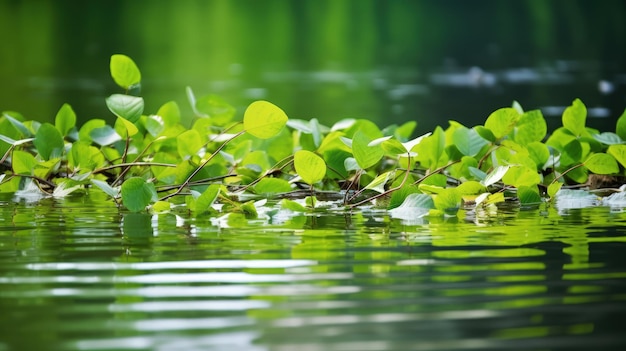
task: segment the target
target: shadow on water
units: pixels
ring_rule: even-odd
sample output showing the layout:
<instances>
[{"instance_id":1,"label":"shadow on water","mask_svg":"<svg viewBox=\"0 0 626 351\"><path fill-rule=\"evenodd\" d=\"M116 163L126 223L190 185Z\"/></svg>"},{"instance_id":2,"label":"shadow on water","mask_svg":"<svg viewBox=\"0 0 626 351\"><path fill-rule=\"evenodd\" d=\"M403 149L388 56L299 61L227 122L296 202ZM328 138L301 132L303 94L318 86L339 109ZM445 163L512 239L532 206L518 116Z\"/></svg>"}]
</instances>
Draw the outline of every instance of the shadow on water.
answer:
<instances>
[{"instance_id":1,"label":"shadow on water","mask_svg":"<svg viewBox=\"0 0 626 351\"><path fill-rule=\"evenodd\" d=\"M32 203L7 199L0 201L0 309L0 350L47 349L72 350L408 350L526 349L560 350L585 349L620 350L625 342L620 322L626 315L626 268L624 259L626 213L601 207L559 210L503 210L487 215L463 213L452 219L427 218L421 225L389 218L385 212L285 214L269 210L272 219L264 215L254 220L207 218L189 218L185 213L156 215L120 213L115 205L85 196Z\"/></svg>"}]
</instances>

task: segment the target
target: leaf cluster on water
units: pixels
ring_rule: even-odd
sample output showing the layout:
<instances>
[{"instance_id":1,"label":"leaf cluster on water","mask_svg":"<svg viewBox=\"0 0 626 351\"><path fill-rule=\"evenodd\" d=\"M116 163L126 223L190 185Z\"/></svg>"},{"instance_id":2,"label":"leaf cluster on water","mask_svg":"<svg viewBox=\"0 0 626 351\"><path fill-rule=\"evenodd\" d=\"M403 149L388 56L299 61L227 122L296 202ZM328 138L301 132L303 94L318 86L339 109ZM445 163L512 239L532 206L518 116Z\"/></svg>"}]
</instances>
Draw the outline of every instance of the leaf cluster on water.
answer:
<instances>
[{"instance_id":1,"label":"leaf cluster on water","mask_svg":"<svg viewBox=\"0 0 626 351\"><path fill-rule=\"evenodd\" d=\"M37 191L48 196L63 196L75 191L102 191L131 211L168 211L179 205L196 214L240 213L251 218L256 214L254 200L270 198L283 199L280 205L289 210L307 210L302 205L314 206L318 197L329 196L340 206L351 208L367 205L423 215L455 214L464 202L478 206L500 202L513 195L524 206L551 200L563 184L585 184L590 175L623 176L626 165L626 113L619 118L615 132L600 132L586 126L587 110L578 98L562 114L562 126L548 135L547 124L540 110L524 111L518 103L494 111L482 125L469 127L455 121L417 138L412 138L417 121L381 128L367 119L344 119L331 126L321 125L316 118L309 121L288 118L284 111L268 101L255 101L248 106L241 121L236 120L237 110L217 95L197 97L189 87L187 95L195 116L190 126L183 125L179 106L175 101L166 102L153 114L145 114L143 98L139 96L142 75L132 58L120 54L111 56L110 67L111 77L125 92L110 95L104 102L116 119L111 126L102 119L92 119L78 127L75 111L67 103L60 107L53 124L27 120L17 112L5 111L0 118L0 192ZM304 197L309 197L303 205L292 201Z\"/></svg>"}]
</instances>

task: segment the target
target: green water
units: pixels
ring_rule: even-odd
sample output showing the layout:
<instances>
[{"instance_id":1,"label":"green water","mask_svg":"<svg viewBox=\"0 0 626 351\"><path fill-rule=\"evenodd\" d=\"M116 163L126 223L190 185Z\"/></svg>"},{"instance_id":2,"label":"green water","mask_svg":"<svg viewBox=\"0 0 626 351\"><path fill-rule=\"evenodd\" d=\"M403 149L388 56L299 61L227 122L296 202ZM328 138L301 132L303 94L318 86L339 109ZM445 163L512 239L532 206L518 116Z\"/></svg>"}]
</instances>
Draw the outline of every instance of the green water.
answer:
<instances>
[{"instance_id":1,"label":"green water","mask_svg":"<svg viewBox=\"0 0 626 351\"><path fill-rule=\"evenodd\" d=\"M385 212L366 209L352 213L321 211L304 215L268 211L255 220L216 218L189 218L185 213L157 215L121 213L113 203L93 195L31 203L5 195L0 204L0 350L486 350L621 350L626 343L623 321L626 316L626 212L604 207L521 210L505 208L487 213L464 210L455 218L400 220L390 218Z\"/></svg>"}]
</instances>

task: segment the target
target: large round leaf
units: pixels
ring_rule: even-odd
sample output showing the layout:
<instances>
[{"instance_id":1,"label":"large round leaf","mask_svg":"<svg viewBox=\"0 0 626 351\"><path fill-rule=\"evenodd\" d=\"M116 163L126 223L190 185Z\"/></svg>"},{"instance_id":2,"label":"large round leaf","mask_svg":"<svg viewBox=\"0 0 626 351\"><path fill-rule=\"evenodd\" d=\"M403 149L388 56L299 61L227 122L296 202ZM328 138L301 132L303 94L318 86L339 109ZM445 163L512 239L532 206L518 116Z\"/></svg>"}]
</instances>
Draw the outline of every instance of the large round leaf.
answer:
<instances>
[{"instance_id":1,"label":"large round leaf","mask_svg":"<svg viewBox=\"0 0 626 351\"><path fill-rule=\"evenodd\" d=\"M56 127L49 123L45 123L41 125L36 134L33 142L36 147L38 152L45 160L49 160L50 158L59 157L64 149L64 143L62 135Z\"/></svg>"},{"instance_id":2,"label":"large round leaf","mask_svg":"<svg viewBox=\"0 0 626 351\"><path fill-rule=\"evenodd\" d=\"M254 136L261 139L268 139L278 134L285 125L288 119L288 118L284 111L275 105L269 102L260 100L262 101L256 101L249 105L244 114L243 122L245 131Z\"/></svg>"},{"instance_id":3,"label":"large round leaf","mask_svg":"<svg viewBox=\"0 0 626 351\"><path fill-rule=\"evenodd\" d=\"M619 167L615 158L609 154L601 153L596 153L592 155L584 162L584 166L588 168L592 172L596 174L615 174L619 172Z\"/></svg>"},{"instance_id":4,"label":"large round leaf","mask_svg":"<svg viewBox=\"0 0 626 351\"><path fill-rule=\"evenodd\" d=\"M296 171L303 181L311 185L322 180L326 173L326 165L323 159L314 153L306 150L298 150L294 156L294 166Z\"/></svg>"}]
</instances>

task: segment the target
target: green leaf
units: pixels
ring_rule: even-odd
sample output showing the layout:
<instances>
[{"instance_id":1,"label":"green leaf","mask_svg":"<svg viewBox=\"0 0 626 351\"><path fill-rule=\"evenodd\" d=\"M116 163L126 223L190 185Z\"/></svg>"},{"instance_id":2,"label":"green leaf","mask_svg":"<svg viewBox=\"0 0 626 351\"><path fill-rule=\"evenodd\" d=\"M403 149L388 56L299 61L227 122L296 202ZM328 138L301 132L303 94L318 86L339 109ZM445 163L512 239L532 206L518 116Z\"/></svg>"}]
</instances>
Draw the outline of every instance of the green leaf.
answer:
<instances>
[{"instance_id":1,"label":"green leaf","mask_svg":"<svg viewBox=\"0 0 626 351\"><path fill-rule=\"evenodd\" d=\"M139 84L141 80L141 74L136 64L132 59L125 55L119 54L111 55L110 64L110 72L113 79L120 87L127 90L133 86Z\"/></svg>"},{"instance_id":2,"label":"green leaf","mask_svg":"<svg viewBox=\"0 0 626 351\"><path fill-rule=\"evenodd\" d=\"M354 135L352 141L352 150L354 157L361 169L366 169L375 165L381 160L384 155L384 151L380 145L372 146L368 146L371 140L363 132L357 131Z\"/></svg>"},{"instance_id":3,"label":"green leaf","mask_svg":"<svg viewBox=\"0 0 626 351\"><path fill-rule=\"evenodd\" d=\"M605 132L603 133L597 134L593 134L592 137L599 142L606 145L611 145L620 144L624 143L624 140L618 135L614 133L609 132Z\"/></svg>"},{"instance_id":4,"label":"green leaf","mask_svg":"<svg viewBox=\"0 0 626 351\"><path fill-rule=\"evenodd\" d=\"M91 179L90 182L95 185L108 195L114 198L118 197L120 193L120 191L119 187L113 188L115 187L110 186L107 182L101 180L95 179Z\"/></svg>"},{"instance_id":5,"label":"green leaf","mask_svg":"<svg viewBox=\"0 0 626 351\"><path fill-rule=\"evenodd\" d=\"M255 193L259 194L268 195L275 194L284 193L288 192L292 190L291 184L286 180L278 178L267 178L267 177L260 180L254 187Z\"/></svg>"},{"instance_id":6,"label":"green leaf","mask_svg":"<svg viewBox=\"0 0 626 351\"><path fill-rule=\"evenodd\" d=\"M563 147L561 156L560 161L562 166L568 166L574 163L580 162L583 154L583 148L581 143L578 139L573 139Z\"/></svg>"},{"instance_id":7,"label":"green leaf","mask_svg":"<svg viewBox=\"0 0 626 351\"><path fill-rule=\"evenodd\" d=\"M64 141L62 135L56 127L49 123L45 123L41 125L36 134L33 143L37 149L38 153L42 156L43 159L48 160L52 158L60 157L64 149Z\"/></svg>"},{"instance_id":8,"label":"green leaf","mask_svg":"<svg viewBox=\"0 0 626 351\"><path fill-rule=\"evenodd\" d=\"M618 119L616 125L616 133L622 140L626 140L626 108Z\"/></svg>"},{"instance_id":9,"label":"green leaf","mask_svg":"<svg viewBox=\"0 0 626 351\"><path fill-rule=\"evenodd\" d=\"M105 158L101 151L97 148L92 146L88 143L79 141L76 141L72 146L70 153L71 158L70 159L71 163L74 167L83 170L93 170L99 167L105 163Z\"/></svg>"},{"instance_id":10,"label":"green leaf","mask_svg":"<svg viewBox=\"0 0 626 351\"><path fill-rule=\"evenodd\" d=\"M563 185L565 183L558 182L554 182L556 183L552 183L548 186L547 193L552 200L559 191Z\"/></svg>"},{"instance_id":11,"label":"green leaf","mask_svg":"<svg viewBox=\"0 0 626 351\"><path fill-rule=\"evenodd\" d=\"M144 106L144 98L121 94L113 94L106 99L106 104L110 111L117 116L121 117L126 119L132 123L136 123L140 118L143 112Z\"/></svg>"},{"instance_id":12,"label":"green leaf","mask_svg":"<svg viewBox=\"0 0 626 351\"><path fill-rule=\"evenodd\" d=\"M393 173L393 172L389 171L391 172L385 172L379 175L367 185L366 184L365 189L368 189L373 190L379 193L384 193L385 191L384 185L388 182L389 178Z\"/></svg>"},{"instance_id":13,"label":"green leaf","mask_svg":"<svg viewBox=\"0 0 626 351\"><path fill-rule=\"evenodd\" d=\"M463 127L459 127L454 131L453 136L453 142L459 151L464 155L473 157L479 153L484 146L488 144L488 141L481 137L476 130Z\"/></svg>"},{"instance_id":14,"label":"green leaf","mask_svg":"<svg viewBox=\"0 0 626 351\"><path fill-rule=\"evenodd\" d=\"M165 123L162 117L158 115L152 115L148 116L143 120L145 129L154 137L156 137L162 133L164 131L165 127Z\"/></svg>"},{"instance_id":15,"label":"green leaf","mask_svg":"<svg viewBox=\"0 0 626 351\"><path fill-rule=\"evenodd\" d=\"M203 145L203 141L199 133L195 129L191 129L184 132L177 136L177 146L178 154L183 158L187 158L191 156L196 155L197 153Z\"/></svg>"},{"instance_id":16,"label":"green leaf","mask_svg":"<svg viewBox=\"0 0 626 351\"><path fill-rule=\"evenodd\" d=\"M260 100L254 102L249 105L244 114L243 124L245 131L254 136L261 139L268 139L278 134L286 124L288 118L284 111L275 105L269 102Z\"/></svg>"},{"instance_id":17,"label":"green leaf","mask_svg":"<svg viewBox=\"0 0 626 351\"><path fill-rule=\"evenodd\" d=\"M586 125L587 110L584 104L579 98L573 101L572 105L566 108L563 113L562 118L562 122L563 126L576 136L580 136L586 133L585 127Z\"/></svg>"},{"instance_id":18,"label":"green leaf","mask_svg":"<svg viewBox=\"0 0 626 351\"><path fill-rule=\"evenodd\" d=\"M619 172L619 167L615 158L609 154L601 153L596 153L588 157L586 161L583 163L585 167L595 174L615 174Z\"/></svg>"},{"instance_id":19,"label":"green leaf","mask_svg":"<svg viewBox=\"0 0 626 351\"><path fill-rule=\"evenodd\" d=\"M196 112L197 111L203 116L209 117L214 125L223 126L232 120L236 112L235 108L220 97L216 95L209 95L200 98L195 101Z\"/></svg>"},{"instance_id":20,"label":"green leaf","mask_svg":"<svg viewBox=\"0 0 626 351\"><path fill-rule=\"evenodd\" d=\"M533 205L541 203L542 199L538 191L537 186L520 186L517 190L517 196L519 200L522 205Z\"/></svg>"},{"instance_id":21,"label":"green leaf","mask_svg":"<svg viewBox=\"0 0 626 351\"><path fill-rule=\"evenodd\" d=\"M157 112L158 116L162 117L164 126L167 128L171 127L179 123L181 119L181 113L178 104L174 101L169 101L161 106Z\"/></svg>"},{"instance_id":22,"label":"green leaf","mask_svg":"<svg viewBox=\"0 0 626 351\"><path fill-rule=\"evenodd\" d=\"M55 126L63 136L67 136L68 133L75 127L76 123L76 115L72 107L68 104L63 104L59 111L57 113L55 119Z\"/></svg>"},{"instance_id":23,"label":"green leaf","mask_svg":"<svg viewBox=\"0 0 626 351\"><path fill-rule=\"evenodd\" d=\"M118 117L115 124L114 128L118 135L119 135L123 138L128 138L133 136L138 133L138 129L137 126L128 120L122 117Z\"/></svg>"},{"instance_id":24,"label":"green leaf","mask_svg":"<svg viewBox=\"0 0 626 351\"><path fill-rule=\"evenodd\" d=\"M445 135L442 128L438 126L432 134L422 140L410 150L417 152L416 160L420 161L423 165L431 170L433 170L446 163L445 143L446 145Z\"/></svg>"},{"instance_id":25,"label":"green leaf","mask_svg":"<svg viewBox=\"0 0 626 351\"><path fill-rule=\"evenodd\" d=\"M406 184L398 190L392 192L388 207L388 209L392 209L397 207L401 205L410 194L420 193L418 186L410 184Z\"/></svg>"},{"instance_id":26,"label":"green leaf","mask_svg":"<svg viewBox=\"0 0 626 351\"><path fill-rule=\"evenodd\" d=\"M490 114L485 123L484 126L491 131L496 139L500 139L505 136L509 134L514 128L516 123L520 117L519 113L513 108L501 108Z\"/></svg>"},{"instance_id":27,"label":"green leaf","mask_svg":"<svg viewBox=\"0 0 626 351\"><path fill-rule=\"evenodd\" d=\"M296 212L307 212L308 210L306 207L292 200L286 199L282 199L279 204L282 209L284 209Z\"/></svg>"},{"instance_id":28,"label":"green leaf","mask_svg":"<svg viewBox=\"0 0 626 351\"><path fill-rule=\"evenodd\" d=\"M326 165L323 159L314 153L306 150L299 150L294 155L294 166L297 173L306 184L312 185L322 180L326 173Z\"/></svg>"},{"instance_id":29,"label":"green leaf","mask_svg":"<svg viewBox=\"0 0 626 351\"><path fill-rule=\"evenodd\" d=\"M79 140L81 141L88 142L92 142L91 133L94 129L103 127L107 124L104 120L100 119L91 119L86 122L80 129L78 135L79 133Z\"/></svg>"},{"instance_id":30,"label":"green leaf","mask_svg":"<svg viewBox=\"0 0 626 351\"><path fill-rule=\"evenodd\" d=\"M394 137L403 142L407 142L413 133L417 125L416 121L413 120L411 121L406 122L397 128L394 132Z\"/></svg>"},{"instance_id":31,"label":"green leaf","mask_svg":"<svg viewBox=\"0 0 626 351\"><path fill-rule=\"evenodd\" d=\"M217 199L220 192L220 184L211 184L196 200L195 212L200 213L205 212L211 209L211 207Z\"/></svg>"},{"instance_id":32,"label":"green leaf","mask_svg":"<svg viewBox=\"0 0 626 351\"><path fill-rule=\"evenodd\" d=\"M413 193L407 195L403 202L398 206L389 210L389 215L393 218L408 220L413 220L428 215L430 209L435 208L434 201L430 195L424 194Z\"/></svg>"},{"instance_id":33,"label":"green leaf","mask_svg":"<svg viewBox=\"0 0 626 351\"><path fill-rule=\"evenodd\" d=\"M27 152L19 150L14 150L12 154L12 163L11 163L14 173L17 174L33 175L35 167L40 163L35 159L35 157Z\"/></svg>"},{"instance_id":34,"label":"green leaf","mask_svg":"<svg viewBox=\"0 0 626 351\"><path fill-rule=\"evenodd\" d=\"M532 142L539 142L543 140L547 133L547 123L540 110L532 110L521 115L518 122L516 123L515 130L514 141L522 145L526 145Z\"/></svg>"},{"instance_id":35,"label":"green leaf","mask_svg":"<svg viewBox=\"0 0 626 351\"><path fill-rule=\"evenodd\" d=\"M526 166L512 166L502 178L503 183L508 185L512 185L516 187L527 186L535 186L541 182L541 178L539 174L536 169L532 169Z\"/></svg>"},{"instance_id":36,"label":"green leaf","mask_svg":"<svg viewBox=\"0 0 626 351\"><path fill-rule=\"evenodd\" d=\"M488 174L485 177L481 182L484 185L488 187L489 186L496 183L501 180L508 171L510 167L511 166L499 166L494 169Z\"/></svg>"},{"instance_id":37,"label":"green leaf","mask_svg":"<svg viewBox=\"0 0 626 351\"><path fill-rule=\"evenodd\" d=\"M29 137L33 136L33 134L29 128L25 126L23 122L19 120L15 117L6 112L3 112L3 116L13 125L16 130L20 132L23 137Z\"/></svg>"},{"instance_id":38,"label":"green leaf","mask_svg":"<svg viewBox=\"0 0 626 351\"><path fill-rule=\"evenodd\" d=\"M624 167L626 167L626 145L612 145L607 148L607 153L611 155Z\"/></svg>"},{"instance_id":39,"label":"green leaf","mask_svg":"<svg viewBox=\"0 0 626 351\"><path fill-rule=\"evenodd\" d=\"M451 215L456 214L461 204L462 197L459 191L455 188L446 188L437 194L434 198L434 202L435 208L442 211L446 214Z\"/></svg>"},{"instance_id":40,"label":"green leaf","mask_svg":"<svg viewBox=\"0 0 626 351\"><path fill-rule=\"evenodd\" d=\"M153 183L147 183L143 178L137 177L133 177L128 179L122 184L121 193L123 205L132 212L137 212L145 209L149 205L151 201L156 200L156 190Z\"/></svg>"},{"instance_id":41,"label":"green leaf","mask_svg":"<svg viewBox=\"0 0 626 351\"><path fill-rule=\"evenodd\" d=\"M102 146L106 146L122 140L119 134L109 125L105 125L105 126L97 128L90 130L89 135L89 140L90 140ZM83 140L82 136L80 140Z\"/></svg>"},{"instance_id":42,"label":"green leaf","mask_svg":"<svg viewBox=\"0 0 626 351\"><path fill-rule=\"evenodd\" d=\"M480 182L474 181L467 181L460 184L457 188L457 190L463 195L473 195L482 193L487 191L486 187L482 184Z\"/></svg>"},{"instance_id":43,"label":"green leaf","mask_svg":"<svg viewBox=\"0 0 626 351\"><path fill-rule=\"evenodd\" d=\"M550 156L550 152L547 146L540 142L531 142L526 147L530 157L537 166L539 170L545 165L548 160Z\"/></svg>"},{"instance_id":44,"label":"green leaf","mask_svg":"<svg viewBox=\"0 0 626 351\"><path fill-rule=\"evenodd\" d=\"M483 126L476 126L474 128L481 137L488 141L492 143L496 141L496 138L492 131L488 129Z\"/></svg>"}]
</instances>

